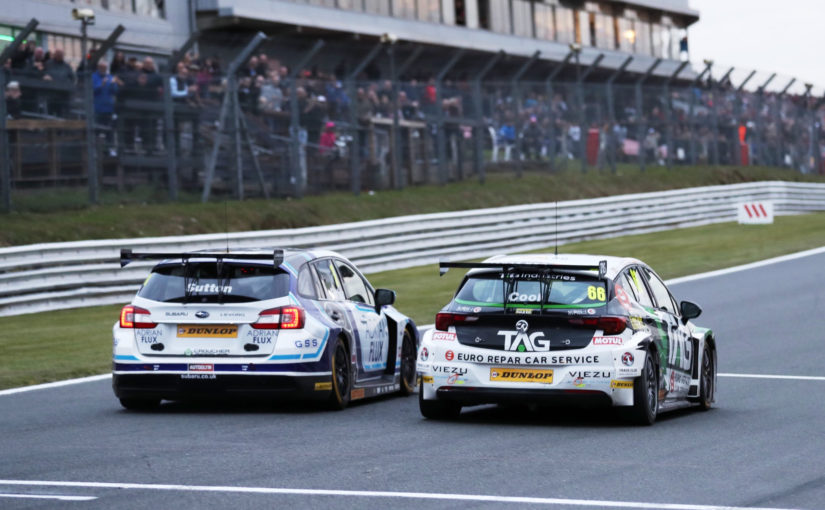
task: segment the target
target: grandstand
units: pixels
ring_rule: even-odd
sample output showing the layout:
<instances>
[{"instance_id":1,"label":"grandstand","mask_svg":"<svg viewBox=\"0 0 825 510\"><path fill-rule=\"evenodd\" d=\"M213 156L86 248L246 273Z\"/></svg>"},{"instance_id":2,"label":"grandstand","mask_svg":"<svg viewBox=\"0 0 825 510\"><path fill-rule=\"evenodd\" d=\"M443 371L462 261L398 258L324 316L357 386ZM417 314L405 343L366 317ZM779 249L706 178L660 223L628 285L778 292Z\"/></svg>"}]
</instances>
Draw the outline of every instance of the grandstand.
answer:
<instances>
[{"instance_id":1,"label":"grandstand","mask_svg":"<svg viewBox=\"0 0 825 510\"><path fill-rule=\"evenodd\" d=\"M695 164L757 164L786 166L802 172L822 172L822 102L807 90L792 95L787 88L767 89L768 81L735 78L709 61L696 70L688 64L688 28L700 18L685 0L594 1L458 0L205 0L166 3L153 0L31 0L6 19L6 41L19 40L22 27L37 17L37 27L8 58L2 80L17 87L7 92L6 108L12 119L1 126L11 158L4 158L3 188L88 183L92 202L99 184L125 190L136 183L148 183L176 198L179 189L201 192L205 201L213 192L247 196L300 196L335 189L382 189L462 179L504 166L518 173L527 161L540 162L549 171L569 166L615 170L617 163L674 165ZM73 6L88 6L95 10L95 23L87 26L92 50L84 62ZM96 70L87 78L84 66Z\"/></svg>"}]
</instances>

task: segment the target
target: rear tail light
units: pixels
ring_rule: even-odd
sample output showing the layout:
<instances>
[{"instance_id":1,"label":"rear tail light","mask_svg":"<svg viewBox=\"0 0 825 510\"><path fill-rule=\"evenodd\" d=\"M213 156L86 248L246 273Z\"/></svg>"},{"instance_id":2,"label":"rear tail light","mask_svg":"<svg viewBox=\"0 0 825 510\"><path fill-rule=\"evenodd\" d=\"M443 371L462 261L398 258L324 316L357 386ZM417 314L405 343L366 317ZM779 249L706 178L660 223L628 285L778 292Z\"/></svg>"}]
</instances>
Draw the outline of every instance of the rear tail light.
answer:
<instances>
[{"instance_id":1,"label":"rear tail light","mask_svg":"<svg viewBox=\"0 0 825 510\"><path fill-rule=\"evenodd\" d=\"M156 327L157 324L151 321L150 317L150 313L148 310L132 305L125 305L121 311L120 320L120 328L129 328L150 329Z\"/></svg>"},{"instance_id":2,"label":"rear tail light","mask_svg":"<svg viewBox=\"0 0 825 510\"><path fill-rule=\"evenodd\" d=\"M627 320L623 317L619 317L605 316L607 317L570 319L569 322L574 325L589 327L602 330L605 335L614 335L619 334L625 330L627 326Z\"/></svg>"},{"instance_id":3,"label":"rear tail light","mask_svg":"<svg viewBox=\"0 0 825 510\"><path fill-rule=\"evenodd\" d=\"M478 316L473 316L461 314L445 313L438 313L436 316L435 329L443 331L447 331L450 326L453 326L459 323L473 322L478 320Z\"/></svg>"},{"instance_id":4,"label":"rear tail light","mask_svg":"<svg viewBox=\"0 0 825 510\"><path fill-rule=\"evenodd\" d=\"M257 329L299 329L303 328L305 315L303 309L295 306L285 306L261 311L258 320L251 324L252 328Z\"/></svg>"}]
</instances>

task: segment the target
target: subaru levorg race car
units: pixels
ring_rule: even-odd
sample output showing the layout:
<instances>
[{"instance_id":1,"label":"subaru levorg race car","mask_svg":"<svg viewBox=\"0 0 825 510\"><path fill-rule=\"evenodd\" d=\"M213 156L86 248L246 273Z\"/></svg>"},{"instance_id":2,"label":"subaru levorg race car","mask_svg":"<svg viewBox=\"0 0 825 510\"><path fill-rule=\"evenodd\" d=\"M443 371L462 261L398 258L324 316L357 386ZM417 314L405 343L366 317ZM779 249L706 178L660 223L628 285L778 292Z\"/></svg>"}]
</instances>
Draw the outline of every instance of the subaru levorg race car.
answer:
<instances>
[{"instance_id":1,"label":"subaru levorg race car","mask_svg":"<svg viewBox=\"0 0 825 510\"><path fill-rule=\"evenodd\" d=\"M481 263L441 262L442 274L450 268L469 268L453 300L437 314L435 328L424 333L419 351L420 409L424 417L437 419L457 416L462 406L489 403L545 403L568 402L622 407L632 422L652 425L658 413L696 403L705 410L714 402L717 360L714 335L709 329L697 327L689 321L702 313L698 305L684 300L679 306L661 279L642 261L626 258L579 255L539 255L496 256Z\"/></svg>"},{"instance_id":2,"label":"subaru levorg race car","mask_svg":"<svg viewBox=\"0 0 825 510\"><path fill-rule=\"evenodd\" d=\"M130 304L124 307L113 329L113 390L123 406L129 409L155 408L162 399L177 400L192 397L211 397L243 394L268 398L311 398L328 401L332 408L343 409L350 401L395 392L410 394L415 390L415 369L418 333L413 321L393 308L396 293L385 289L375 290L351 262L333 251L280 249L275 251L245 250L231 252L208 251L189 253L121 253L121 267L135 260L163 260L154 267Z\"/></svg>"}]
</instances>

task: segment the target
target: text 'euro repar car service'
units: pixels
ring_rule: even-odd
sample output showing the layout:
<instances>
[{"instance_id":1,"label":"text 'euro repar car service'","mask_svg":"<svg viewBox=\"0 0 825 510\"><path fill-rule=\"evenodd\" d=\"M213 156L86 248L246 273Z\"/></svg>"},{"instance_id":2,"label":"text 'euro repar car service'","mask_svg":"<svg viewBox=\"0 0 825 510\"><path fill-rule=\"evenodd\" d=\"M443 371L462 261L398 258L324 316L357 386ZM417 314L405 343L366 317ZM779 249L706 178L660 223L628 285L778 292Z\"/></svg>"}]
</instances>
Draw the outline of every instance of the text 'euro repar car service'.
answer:
<instances>
[{"instance_id":1,"label":"text 'euro repar car service'","mask_svg":"<svg viewBox=\"0 0 825 510\"><path fill-rule=\"evenodd\" d=\"M551 403L570 402L621 407L634 423L652 424L660 412L696 403L705 410L714 402L717 363L714 333L689 322L702 312L698 306L685 300L679 306L655 271L636 259L582 255L514 255L493 257L481 263L441 263L442 273L451 268L469 268L453 300L437 315L435 328L424 333L419 351L420 410L427 418L447 418L457 416L462 406L489 403Z\"/></svg>"},{"instance_id":2,"label":"text 'euro repar car service'","mask_svg":"<svg viewBox=\"0 0 825 510\"><path fill-rule=\"evenodd\" d=\"M344 408L349 401L398 391L409 395L415 388L415 368L418 333L412 321L394 308L395 292L383 289L375 290L351 262L334 252L317 250L246 250L227 253L212 251L171 254L134 253L125 249L120 256L122 267L134 260L160 259L113 328L113 390L125 408L138 409L154 408L163 399L173 400L226 395L248 395L266 398L311 398L328 401L333 408Z\"/></svg>"}]
</instances>

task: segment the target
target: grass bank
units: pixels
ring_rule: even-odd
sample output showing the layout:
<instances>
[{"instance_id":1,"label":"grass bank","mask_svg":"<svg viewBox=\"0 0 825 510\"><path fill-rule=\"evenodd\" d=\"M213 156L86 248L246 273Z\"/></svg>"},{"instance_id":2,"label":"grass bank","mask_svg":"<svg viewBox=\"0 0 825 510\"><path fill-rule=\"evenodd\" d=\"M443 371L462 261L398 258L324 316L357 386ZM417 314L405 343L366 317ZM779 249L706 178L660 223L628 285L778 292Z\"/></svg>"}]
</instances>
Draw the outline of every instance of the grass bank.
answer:
<instances>
[{"instance_id":1,"label":"grass bank","mask_svg":"<svg viewBox=\"0 0 825 510\"><path fill-rule=\"evenodd\" d=\"M742 226L729 223L603 240L597 240L565 245L559 251L629 256L645 260L665 278L670 278L723 268L825 245L825 213L798 216L778 217L773 225ZM107 306L0 318L0 389L102 373L111 369L111 328L118 315L119 306ZM418 324L432 323L436 312L450 299L464 272L455 269L440 278L436 267L432 265L368 275L374 286L395 289L398 294L397 308L415 318Z\"/></svg>"},{"instance_id":2,"label":"grass bank","mask_svg":"<svg viewBox=\"0 0 825 510\"><path fill-rule=\"evenodd\" d=\"M297 200L283 199L199 203L197 195L184 195L179 203L163 202L164 192L147 188L133 190L127 194L104 193L100 206L87 206L85 189L16 190L14 194L14 212L0 215L0 246L76 240L198 234L301 227L374 219L393 216L567 200L699 186L770 180L825 182L825 176L806 176L790 170L753 167L679 167L671 171L651 165L644 174L636 166L622 166L617 173L572 170L553 172L533 168L518 179L513 172L490 172L485 185L473 180L439 186L420 186L398 191L382 191L355 197L349 193L334 193Z\"/></svg>"}]
</instances>

